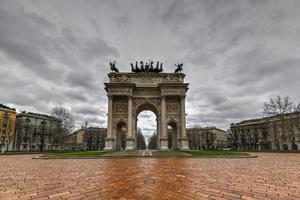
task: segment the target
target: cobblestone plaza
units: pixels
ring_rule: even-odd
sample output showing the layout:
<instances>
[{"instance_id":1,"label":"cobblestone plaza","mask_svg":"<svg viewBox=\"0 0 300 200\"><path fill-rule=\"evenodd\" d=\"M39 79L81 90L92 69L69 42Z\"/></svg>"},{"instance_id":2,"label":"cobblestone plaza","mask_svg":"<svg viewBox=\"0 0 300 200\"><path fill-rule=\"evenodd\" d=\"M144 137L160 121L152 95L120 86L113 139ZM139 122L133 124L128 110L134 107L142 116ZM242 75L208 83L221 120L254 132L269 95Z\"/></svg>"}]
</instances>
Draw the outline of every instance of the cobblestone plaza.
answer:
<instances>
[{"instance_id":1,"label":"cobblestone plaza","mask_svg":"<svg viewBox=\"0 0 300 200\"><path fill-rule=\"evenodd\" d=\"M32 159L33 155L0 156L0 199L107 199L225 199L300 199L300 154L286 153L256 153L257 158L174 158L96 159L58 159L52 160Z\"/></svg>"}]
</instances>

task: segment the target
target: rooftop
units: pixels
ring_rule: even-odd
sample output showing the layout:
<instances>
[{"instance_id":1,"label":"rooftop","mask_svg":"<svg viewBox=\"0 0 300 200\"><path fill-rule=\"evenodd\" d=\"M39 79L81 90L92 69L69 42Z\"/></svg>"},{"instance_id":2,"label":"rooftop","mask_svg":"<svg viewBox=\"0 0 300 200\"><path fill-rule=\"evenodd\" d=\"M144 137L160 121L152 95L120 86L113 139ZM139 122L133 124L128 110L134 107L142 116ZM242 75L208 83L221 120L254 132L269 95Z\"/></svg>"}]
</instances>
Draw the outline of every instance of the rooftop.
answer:
<instances>
[{"instance_id":1,"label":"rooftop","mask_svg":"<svg viewBox=\"0 0 300 200\"><path fill-rule=\"evenodd\" d=\"M60 121L60 120L52 116L44 114L30 112L22 111L22 112L17 114L17 116L30 116L35 117L46 118L54 120Z\"/></svg>"},{"instance_id":2,"label":"rooftop","mask_svg":"<svg viewBox=\"0 0 300 200\"><path fill-rule=\"evenodd\" d=\"M16 109L15 108L11 108L3 104L0 104L0 108L3 108L9 110L16 111Z\"/></svg>"}]
</instances>

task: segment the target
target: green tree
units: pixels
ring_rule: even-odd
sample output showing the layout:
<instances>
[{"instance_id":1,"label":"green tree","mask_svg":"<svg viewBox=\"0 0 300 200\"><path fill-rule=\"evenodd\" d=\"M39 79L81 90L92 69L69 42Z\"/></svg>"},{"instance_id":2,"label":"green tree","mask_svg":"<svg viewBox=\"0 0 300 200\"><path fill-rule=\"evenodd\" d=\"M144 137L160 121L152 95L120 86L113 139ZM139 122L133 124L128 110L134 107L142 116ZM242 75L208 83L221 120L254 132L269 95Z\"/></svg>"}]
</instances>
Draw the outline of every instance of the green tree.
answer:
<instances>
[{"instance_id":1,"label":"green tree","mask_svg":"<svg viewBox=\"0 0 300 200\"><path fill-rule=\"evenodd\" d=\"M142 133L142 130L139 128L138 127L137 134L137 150L144 150L146 149L146 145L145 138Z\"/></svg>"},{"instance_id":2,"label":"green tree","mask_svg":"<svg viewBox=\"0 0 300 200\"><path fill-rule=\"evenodd\" d=\"M148 148L153 150L157 149L157 135L155 131L153 134L149 139Z\"/></svg>"}]
</instances>

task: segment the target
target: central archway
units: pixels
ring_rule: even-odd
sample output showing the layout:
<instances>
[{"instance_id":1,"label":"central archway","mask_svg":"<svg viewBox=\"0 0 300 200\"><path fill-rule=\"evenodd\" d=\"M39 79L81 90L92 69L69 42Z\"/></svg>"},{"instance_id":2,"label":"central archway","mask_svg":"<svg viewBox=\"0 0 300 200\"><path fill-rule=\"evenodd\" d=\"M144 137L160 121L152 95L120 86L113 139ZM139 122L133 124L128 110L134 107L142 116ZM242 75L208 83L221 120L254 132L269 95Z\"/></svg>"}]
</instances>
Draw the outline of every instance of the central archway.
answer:
<instances>
[{"instance_id":1,"label":"central archway","mask_svg":"<svg viewBox=\"0 0 300 200\"><path fill-rule=\"evenodd\" d=\"M134 114L135 126L133 127L135 131L135 140L137 141L137 136L138 120L139 115L141 114L145 111L147 111L153 114L154 114L155 118L155 125L156 129L155 131L158 136L159 134L159 111L157 107L153 104L149 102L144 102L146 103L142 103L137 106L135 111ZM159 140L157 136L156 144L157 150L159 146ZM136 143L137 146L137 143L136 141ZM148 121L147 123L149 123Z\"/></svg>"},{"instance_id":2,"label":"central archway","mask_svg":"<svg viewBox=\"0 0 300 200\"><path fill-rule=\"evenodd\" d=\"M154 139L153 135L157 133L157 121L156 116L152 111L148 110L143 110L145 111L141 111L137 116L137 121L136 140L137 150L143 150L147 148L149 149L149 143L150 139L152 140L151 144L153 144L153 139ZM150 149L156 149L157 151L156 143L157 143L155 138L155 146L150 146Z\"/></svg>"}]
</instances>

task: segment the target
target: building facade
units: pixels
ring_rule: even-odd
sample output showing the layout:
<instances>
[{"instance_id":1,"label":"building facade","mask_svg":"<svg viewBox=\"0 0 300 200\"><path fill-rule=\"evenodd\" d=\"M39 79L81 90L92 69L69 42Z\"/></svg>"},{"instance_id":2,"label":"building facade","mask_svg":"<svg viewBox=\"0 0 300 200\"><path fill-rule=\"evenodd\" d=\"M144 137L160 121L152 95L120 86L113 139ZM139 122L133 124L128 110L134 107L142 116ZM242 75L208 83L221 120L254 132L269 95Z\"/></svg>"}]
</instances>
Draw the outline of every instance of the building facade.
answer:
<instances>
[{"instance_id":1,"label":"building facade","mask_svg":"<svg viewBox=\"0 0 300 200\"><path fill-rule=\"evenodd\" d=\"M247 120L236 123L231 124L230 132L228 140L233 148L243 150L300 150L300 112L293 112L295 113L284 114L256 119Z\"/></svg>"},{"instance_id":2,"label":"building facade","mask_svg":"<svg viewBox=\"0 0 300 200\"><path fill-rule=\"evenodd\" d=\"M215 127L206 127L202 128L188 128L187 131L187 135L188 139L189 147L192 150L203 150L214 149L216 150L225 148L227 143L227 139L226 132L222 130Z\"/></svg>"},{"instance_id":3,"label":"building facade","mask_svg":"<svg viewBox=\"0 0 300 200\"><path fill-rule=\"evenodd\" d=\"M11 108L2 104L0 104L0 130L1 142L0 140L1 146L1 152L10 151L14 150L13 149L13 143L15 135L15 128L16 114L16 110L13 108Z\"/></svg>"},{"instance_id":4,"label":"building facade","mask_svg":"<svg viewBox=\"0 0 300 200\"><path fill-rule=\"evenodd\" d=\"M103 150L105 146L105 140L107 128L90 127L86 127L88 128L82 128L69 135L65 136L64 145L64 150L75 151L94 151Z\"/></svg>"},{"instance_id":5,"label":"building facade","mask_svg":"<svg viewBox=\"0 0 300 200\"><path fill-rule=\"evenodd\" d=\"M16 136L14 142L14 150L17 151L32 151L30 152L36 151L59 150L61 146L62 141L62 137L61 122L60 120L54 117L42 114L28 112L24 112L17 114L16 121Z\"/></svg>"}]
</instances>

